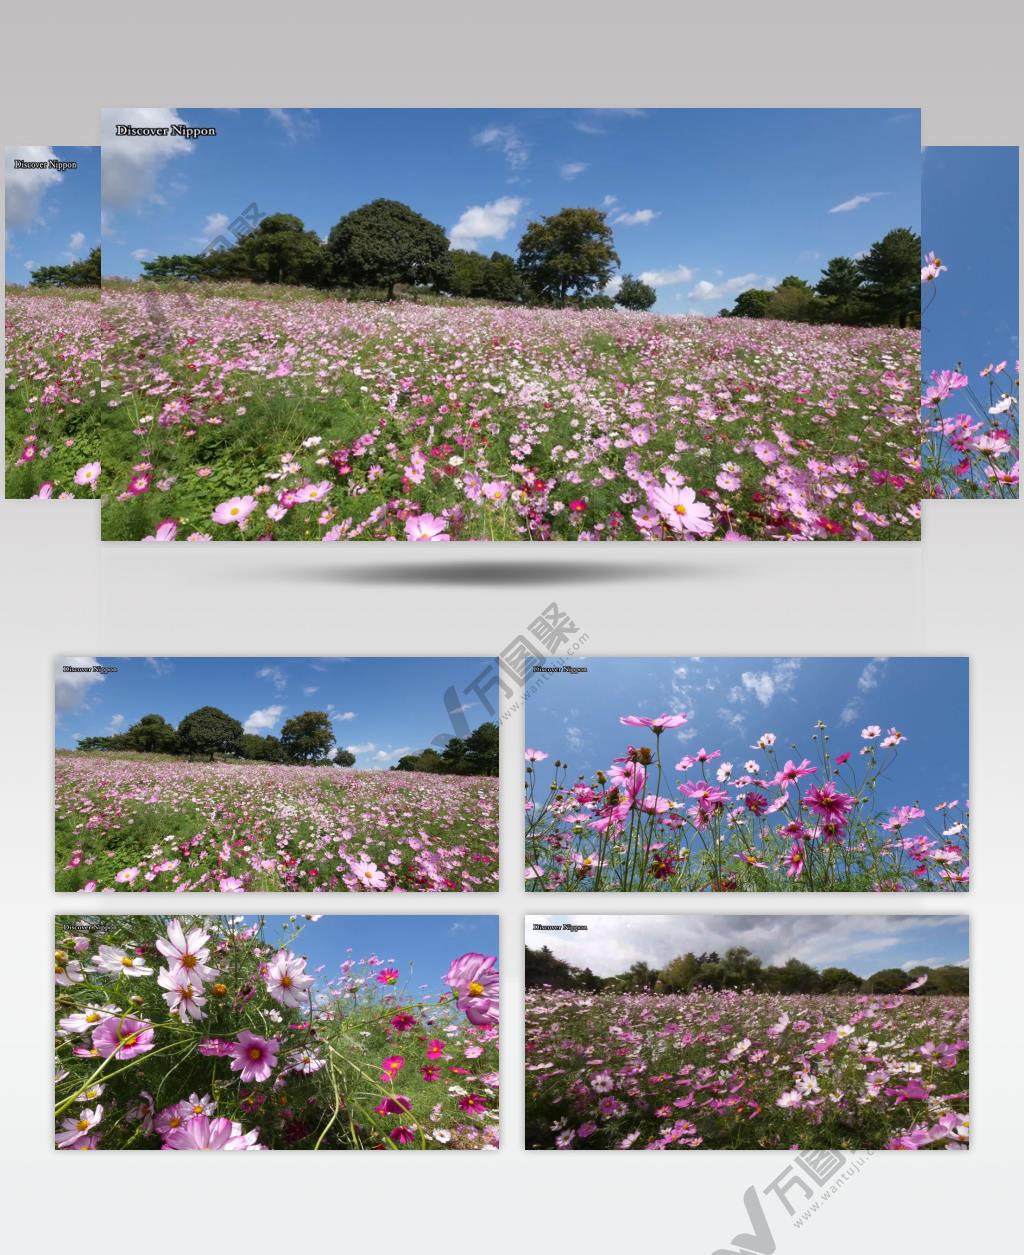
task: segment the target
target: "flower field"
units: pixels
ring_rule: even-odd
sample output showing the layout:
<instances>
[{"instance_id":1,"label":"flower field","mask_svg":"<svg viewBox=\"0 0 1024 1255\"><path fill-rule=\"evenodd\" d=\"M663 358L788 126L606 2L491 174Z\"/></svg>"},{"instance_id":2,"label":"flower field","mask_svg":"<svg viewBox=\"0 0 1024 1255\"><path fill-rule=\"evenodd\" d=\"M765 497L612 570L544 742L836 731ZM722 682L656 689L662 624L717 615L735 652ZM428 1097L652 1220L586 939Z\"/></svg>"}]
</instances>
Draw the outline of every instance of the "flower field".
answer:
<instances>
[{"instance_id":1,"label":"flower field","mask_svg":"<svg viewBox=\"0 0 1024 1255\"><path fill-rule=\"evenodd\" d=\"M882 776L896 776L899 751L908 738L896 728L869 724L860 731L858 752L833 753L823 722L812 738L815 762L801 755L781 760L773 732L762 733L755 745L737 749L743 768L724 759L722 749L700 749L673 764L663 757L662 733L688 722L684 713L620 717L619 723L650 736L654 746L623 745L624 753L591 780L570 781L570 766L555 758L550 781L538 790L538 773L549 755L541 749L526 749L526 888L536 891L857 891L966 890L969 884L969 818L966 800L939 801L930 815L912 799L887 811L879 810L872 797Z\"/></svg>"},{"instance_id":2,"label":"flower field","mask_svg":"<svg viewBox=\"0 0 1024 1255\"><path fill-rule=\"evenodd\" d=\"M305 928L316 929L320 917L284 920L281 941L268 942L264 921L121 916L80 920L58 916L55 953L56 1143L58 1149L262 1150L267 1149L479 1149L497 1147L498 1015L496 958L475 953L453 957L441 996L405 989L400 969L374 955L359 959L340 956L327 977L310 971L297 945Z\"/></svg>"},{"instance_id":3,"label":"flower field","mask_svg":"<svg viewBox=\"0 0 1024 1255\"><path fill-rule=\"evenodd\" d=\"M964 1149L968 1142L968 997L788 995L708 990L682 995L584 993L545 988L526 991L526 1085L527 1147L569 1149L809 1149Z\"/></svg>"},{"instance_id":4,"label":"flower field","mask_svg":"<svg viewBox=\"0 0 1024 1255\"><path fill-rule=\"evenodd\" d=\"M57 890L192 891L496 891L498 886L498 779L488 777L443 776L393 771L358 771L257 763L193 762L153 755L58 754L56 761L56 886Z\"/></svg>"},{"instance_id":5,"label":"flower field","mask_svg":"<svg viewBox=\"0 0 1024 1255\"><path fill-rule=\"evenodd\" d=\"M301 289L258 297L239 285L191 287L181 292L115 285L97 302L11 293L7 296L7 483L9 496L101 497L104 538L112 540L684 540L917 539L919 532L922 426L918 394L920 332L738 319L670 318L625 313L443 304L376 304L323 299Z\"/></svg>"}]
</instances>

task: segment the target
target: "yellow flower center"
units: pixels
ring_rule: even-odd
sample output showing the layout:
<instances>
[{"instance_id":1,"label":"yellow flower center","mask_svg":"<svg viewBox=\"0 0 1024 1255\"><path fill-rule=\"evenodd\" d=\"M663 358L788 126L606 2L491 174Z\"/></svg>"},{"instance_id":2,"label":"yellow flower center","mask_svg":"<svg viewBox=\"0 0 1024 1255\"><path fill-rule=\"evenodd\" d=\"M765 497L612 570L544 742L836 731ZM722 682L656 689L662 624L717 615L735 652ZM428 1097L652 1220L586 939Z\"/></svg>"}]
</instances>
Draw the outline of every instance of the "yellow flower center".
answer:
<instances>
[{"instance_id":1,"label":"yellow flower center","mask_svg":"<svg viewBox=\"0 0 1024 1255\"><path fill-rule=\"evenodd\" d=\"M485 992L484 986L480 983L472 980L469 985L468 991L471 996L478 997L483 996Z\"/></svg>"},{"instance_id":2,"label":"yellow flower center","mask_svg":"<svg viewBox=\"0 0 1024 1255\"><path fill-rule=\"evenodd\" d=\"M292 986L293 982L291 976L287 975L282 976L280 982L282 988L288 988Z\"/></svg>"},{"instance_id":3,"label":"yellow flower center","mask_svg":"<svg viewBox=\"0 0 1024 1255\"><path fill-rule=\"evenodd\" d=\"M82 1118L77 1121L76 1127L79 1131L84 1132L90 1127L88 1119Z\"/></svg>"},{"instance_id":4,"label":"yellow flower center","mask_svg":"<svg viewBox=\"0 0 1024 1255\"><path fill-rule=\"evenodd\" d=\"M240 513L240 507L233 507L228 511L232 515L236 515Z\"/></svg>"},{"instance_id":5,"label":"yellow flower center","mask_svg":"<svg viewBox=\"0 0 1024 1255\"><path fill-rule=\"evenodd\" d=\"M674 510L677 514L684 515L687 513L687 508L683 503L678 503L674 506Z\"/></svg>"},{"instance_id":6,"label":"yellow flower center","mask_svg":"<svg viewBox=\"0 0 1024 1255\"><path fill-rule=\"evenodd\" d=\"M262 1052L260 1048L256 1047L251 1047L248 1053L249 1058L255 1061L259 1060L262 1056Z\"/></svg>"},{"instance_id":7,"label":"yellow flower center","mask_svg":"<svg viewBox=\"0 0 1024 1255\"><path fill-rule=\"evenodd\" d=\"M100 1013L94 1011L86 1014L85 1018L86 1022L91 1024L98 1022L101 1018Z\"/></svg>"},{"instance_id":8,"label":"yellow flower center","mask_svg":"<svg viewBox=\"0 0 1024 1255\"><path fill-rule=\"evenodd\" d=\"M131 968L134 964L134 960L131 956L125 955L121 960L121 965L126 968Z\"/></svg>"},{"instance_id":9,"label":"yellow flower center","mask_svg":"<svg viewBox=\"0 0 1024 1255\"><path fill-rule=\"evenodd\" d=\"M187 969L194 969L198 961L196 956L190 953L187 953L180 958L180 965Z\"/></svg>"}]
</instances>

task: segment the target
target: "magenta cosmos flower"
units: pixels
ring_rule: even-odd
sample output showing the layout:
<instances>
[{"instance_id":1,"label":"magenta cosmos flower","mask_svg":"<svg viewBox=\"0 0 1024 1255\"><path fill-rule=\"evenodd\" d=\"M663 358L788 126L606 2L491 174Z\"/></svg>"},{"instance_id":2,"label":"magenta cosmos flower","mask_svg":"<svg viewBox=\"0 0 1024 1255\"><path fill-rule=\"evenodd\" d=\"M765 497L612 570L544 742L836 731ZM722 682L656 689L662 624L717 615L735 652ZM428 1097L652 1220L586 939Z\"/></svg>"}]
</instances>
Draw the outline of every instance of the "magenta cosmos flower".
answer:
<instances>
[{"instance_id":1,"label":"magenta cosmos flower","mask_svg":"<svg viewBox=\"0 0 1024 1255\"><path fill-rule=\"evenodd\" d=\"M112 1016L105 1020L93 1031L92 1038L93 1046L103 1058L113 1057L120 1060L128 1060L153 1049L154 1029L144 1022L129 1016L122 1017Z\"/></svg>"},{"instance_id":2,"label":"magenta cosmos flower","mask_svg":"<svg viewBox=\"0 0 1024 1255\"><path fill-rule=\"evenodd\" d=\"M232 1059L230 1066L232 1071L240 1072L242 1081L246 1083L259 1082L268 1079L277 1063L277 1053L279 1049L278 1038L266 1039L243 1029L237 1036L237 1041L231 1049Z\"/></svg>"},{"instance_id":3,"label":"magenta cosmos flower","mask_svg":"<svg viewBox=\"0 0 1024 1255\"><path fill-rule=\"evenodd\" d=\"M664 714L655 718L651 718L633 715L620 717L619 723L626 726L649 727L658 735L665 730L681 726L687 722L687 716L681 713L675 714Z\"/></svg>"},{"instance_id":4,"label":"magenta cosmos flower","mask_svg":"<svg viewBox=\"0 0 1024 1255\"><path fill-rule=\"evenodd\" d=\"M203 1150L245 1151L262 1149L258 1143L258 1129L245 1133L240 1125L224 1117L211 1118L199 1114L183 1125L169 1131L164 1142L164 1148L171 1150Z\"/></svg>"},{"instance_id":5,"label":"magenta cosmos flower","mask_svg":"<svg viewBox=\"0 0 1024 1255\"><path fill-rule=\"evenodd\" d=\"M671 530L678 532L686 531L705 536L715 529L710 517L711 512L708 506L697 501L695 492L691 488L672 485L659 486L648 489L648 499L650 504L665 520Z\"/></svg>"},{"instance_id":6,"label":"magenta cosmos flower","mask_svg":"<svg viewBox=\"0 0 1024 1255\"><path fill-rule=\"evenodd\" d=\"M804 805L825 819L832 819L844 824L856 801L856 797L840 792L831 781L820 787L810 787L804 795Z\"/></svg>"},{"instance_id":7,"label":"magenta cosmos flower","mask_svg":"<svg viewBox=\"0 0 1024 1255\"><path fill-rule=\"evenodd\" d=\"M496 969L497 957L470 952L453 961L443 981L453 990L458 1008L464 1012L471 1023L478 1026L488 1026L497 1025L499 1021L499 974Z\"/></svg>"},{"instance_id":8,"label":"magenta cosmos flower","mask_svg":"<svg viewBox=\"0 0 1024 1255\"><path fill-rule=\"evenodd\" d=\"M74 477L75 483L82 486L94 486L101 473L101 462L92 462L85 464L76 470Z\"/></svg>"}]
</instances>

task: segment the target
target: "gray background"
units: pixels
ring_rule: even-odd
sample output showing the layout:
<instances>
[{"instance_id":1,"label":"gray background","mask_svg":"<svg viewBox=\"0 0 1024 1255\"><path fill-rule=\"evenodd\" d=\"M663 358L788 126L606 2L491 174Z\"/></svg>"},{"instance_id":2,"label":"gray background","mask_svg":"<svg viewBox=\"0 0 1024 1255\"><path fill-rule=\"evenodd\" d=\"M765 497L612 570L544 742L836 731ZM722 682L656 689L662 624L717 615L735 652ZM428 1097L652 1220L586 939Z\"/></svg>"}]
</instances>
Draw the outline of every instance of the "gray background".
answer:
<instances>
[{"instance_id":1,"label":"gray background","mask_svg":"<svg viewBox=\"0 0 1024 1255\"><path fill-rule=\"evenodd\" d=\"M1014 1231L1021 1095L1020 938L1020 507L1015 503L930 503L921 546L459 547L99 546L97 506L79 503L7 502L0 507L6 610L2 719L6 858L0 893L8 949L3 1153L12 1235L42 1248L118 1240L163 1253L187 1243L376 1243L442 1250L499 1245L579 1251L644 1244L710 1253L748 1227L741 1197L748 1186L764 1187L792 1158L786 1153L550 1156L522 1152L522 914L582 907L579 898L524 897L519 888L521 720L509 721L503 743L503 892L465 903L465 908L503 913L503 1149L499 1155L282 1155L249 1161L136 1156L53 1159L49 1137L51 996L45 960L53 911L101 904L52 894L52 658L59 653L495 654L552 599L576 618L591 654L970 654L977 881L972 896L975 1147L967 1154L877 1156L800 1232L766 1199L779 1253L954 1249ZM681 6L644 3L387 4L375 11L336 4L105 3L100 12L57 0L9 12L0 105L3 143L96 144L101 105L921 105L926 143L1020 143L1019 71L1012 58L1024 22L1008 5L775 3ZM679 901L689 910L947 911L969 899L849 897ZM294 897L247 901L250 910L324 909L327 901ZM393 909L450 912L464 904L450 896L396 901ZM212 908L209 900L147 897L147 909ZM666 911L661 898L604 900L610 909ZM345 897L333 909L381 910L380 899ZM992 345L992 357L1012 356L1015 346Z\"/></svg>"}]
</instances>

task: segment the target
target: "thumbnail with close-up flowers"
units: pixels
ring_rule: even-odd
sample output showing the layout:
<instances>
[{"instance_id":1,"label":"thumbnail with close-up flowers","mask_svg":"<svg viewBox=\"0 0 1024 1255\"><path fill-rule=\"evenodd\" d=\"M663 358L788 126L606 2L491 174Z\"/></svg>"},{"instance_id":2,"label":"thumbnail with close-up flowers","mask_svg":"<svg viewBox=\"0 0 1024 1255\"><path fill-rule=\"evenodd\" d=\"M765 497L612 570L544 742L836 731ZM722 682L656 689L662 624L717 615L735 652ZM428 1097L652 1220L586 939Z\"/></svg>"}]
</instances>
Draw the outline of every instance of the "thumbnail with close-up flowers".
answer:
<instances>
[{"instance_id":1,"label":"thumbnail with close-up flowers","mask_svg":"<svg viewBox=\"0 0 1024 1255\"><path fill-rule=\"evenodd\" d=\"M498 922L496 916L58 916L55 925L55 1142L58 1150L496 1149L498 1142Z\"/></svg>"},{"instance_id":2,"label":"thumbnail with close-up flowers","mask_svg":"<svg viewBox=\"0 0 1024 1255\"><path fill-rule=\"evenodd\" d=\"M571 663L532 658L526 678L525 882L529 891L706 892L965 891L969 885L968 662L960 658L574 658Z\"/></svg>"}]
</instances>

